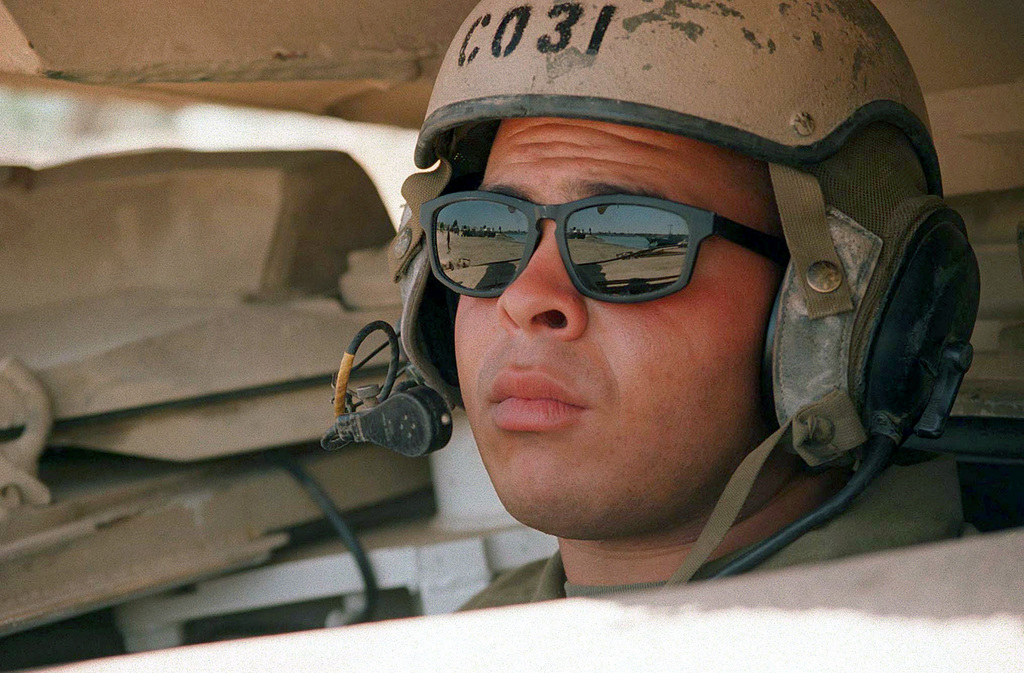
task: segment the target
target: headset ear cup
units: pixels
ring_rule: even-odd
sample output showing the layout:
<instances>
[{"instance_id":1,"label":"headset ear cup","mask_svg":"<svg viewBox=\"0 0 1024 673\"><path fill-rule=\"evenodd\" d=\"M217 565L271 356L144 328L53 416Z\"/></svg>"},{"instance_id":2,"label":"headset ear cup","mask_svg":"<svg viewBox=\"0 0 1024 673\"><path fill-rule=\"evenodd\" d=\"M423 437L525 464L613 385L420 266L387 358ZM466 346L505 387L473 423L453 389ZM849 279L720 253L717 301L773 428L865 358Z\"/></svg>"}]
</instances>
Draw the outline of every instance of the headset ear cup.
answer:
<instances>
[{"instance_id":1,"label":"headset ear cup","mask_svg":"<svg viewBox=\"0 0 1024 673\"><path fill-rule=\"evenodd\" d=\"M774 405L777 423L784 424L809 405L815 404L837 390L850 391L851 379L850 370L855 344L855 328L862 302L872 281L878 274L880 255L884 244L882 239L839 210L831 208L827 212L829 229L849 284L855 310L820 318L811 318L804 300L804 285L791 262L784 275L778 291L765 345L763 376L770 376L772 380L763 382L763 389ZM850 392L858 407L862 408L863 396ZM866 353L862 349L857 351L866 359ZM887 274L885 288L889 286Z\"/></svg>"},{"instance_id":2,"label":"headset ear cup","mask_svg":"<svg viewBox=\"0 0 1024 673\"><path fill-rule=\"evenodd\" d=\"M904 256L904 262L897 275L871 345L866 369L865 424L872 434L885 434L899 443L906 439L927 411L929 429L919 426L920 433L937 437L952 405L962 377L970 363L970 339L978 309L980 284L977 261L966 235L962 219L954 210L944 208L933 213L923 222Z\"/></svg>"},{"instance_id":3,"label":"headset ear cup","mask_svg":"<svg viewBox=\"0 0 1024 673\"><path fill-rule=\"evenodd\" d=\"M431 276L427 278L416 326L420 331L419 337L429 360L434 364L444 383L455 388L459 386L454 344L454 322L457 299L453 299L454 294Z\"/></svg>"}]
</instances>

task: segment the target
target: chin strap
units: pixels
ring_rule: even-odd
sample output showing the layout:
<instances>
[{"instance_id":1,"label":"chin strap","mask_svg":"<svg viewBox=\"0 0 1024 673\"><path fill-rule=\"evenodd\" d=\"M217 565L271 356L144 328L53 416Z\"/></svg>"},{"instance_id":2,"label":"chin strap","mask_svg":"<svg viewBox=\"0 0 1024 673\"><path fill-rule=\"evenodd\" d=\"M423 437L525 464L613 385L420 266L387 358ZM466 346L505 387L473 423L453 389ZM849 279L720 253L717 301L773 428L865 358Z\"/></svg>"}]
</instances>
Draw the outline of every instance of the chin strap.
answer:
<instances>
[{"instance_id":1,"label":"chin strap","mask_svg":"<svg viewBox=\"0 0 1024 673\"><path fill-rule=\"evenodd\" d=\"M688 583L719 546L735 521L767 459L778 446L783 445L787 436L792 436L792 448L811 466L820 465L840 457L863 444L867 437L853 402L845 391L836 390L818 402L804 408L772 434L744 458L729 480L698 538L680 567L667 582L666 586L676 586Z\"/></svg>"}]
</instances>

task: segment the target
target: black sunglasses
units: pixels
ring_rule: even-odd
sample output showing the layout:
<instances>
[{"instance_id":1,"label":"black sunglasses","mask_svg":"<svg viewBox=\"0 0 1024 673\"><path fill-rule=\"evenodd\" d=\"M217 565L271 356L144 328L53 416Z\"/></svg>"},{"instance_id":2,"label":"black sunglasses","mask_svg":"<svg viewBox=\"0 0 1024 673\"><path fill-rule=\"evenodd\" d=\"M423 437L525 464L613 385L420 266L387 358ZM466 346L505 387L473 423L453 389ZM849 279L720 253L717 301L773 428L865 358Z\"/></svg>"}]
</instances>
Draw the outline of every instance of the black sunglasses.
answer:
<instances>
[{"instance_id":1,"label":"black sunglasses","mask_svg":"<svg viewBox=\"0 0 1024 673\"><path fill-rule=\"evenodd\" d=\"M542 219L554 219L557 245L571 281L582 295L598 300L623 303L644 301L666 296L684 287L690 279L701 241L715 234L785 266L790 258L784 240L764 233L700 208L651 197L630 195L597 196L559 205L541 205L502 194L480 191L445 194L422 205L420 220L426 231L426 242L434 275L453 292L476 297L497 297L523 271L539 243Z\"/></svg>"}]
</instances>

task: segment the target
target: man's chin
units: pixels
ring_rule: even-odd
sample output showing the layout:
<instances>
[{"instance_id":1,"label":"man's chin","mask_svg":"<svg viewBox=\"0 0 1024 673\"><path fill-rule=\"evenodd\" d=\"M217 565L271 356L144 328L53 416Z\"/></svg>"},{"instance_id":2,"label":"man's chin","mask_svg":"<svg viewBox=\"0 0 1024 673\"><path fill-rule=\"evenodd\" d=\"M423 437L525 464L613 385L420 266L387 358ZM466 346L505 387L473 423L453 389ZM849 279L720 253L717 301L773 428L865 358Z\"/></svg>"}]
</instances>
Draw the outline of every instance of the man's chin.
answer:
<instances>
[{"instance_id":1,"label":"man's chin","mask_svg":"<svg viewBox=\"0 0 1024 673\"><path fill-rule=\"evenodd\" d=\"M560 539L591 540L602 540L607 539L611 531L591 520L584 520L552 515L550 512L520 511L516 508L508 508L513 517L525 526Z\"/></svg>"},{"instance_id":2,"label":"man's chin","mask_svg":"<svg viewBox=\"0 0 1024 673\"><path fill-rule=\"evenodd\" d=\"M586 498L575 497L564 490L557 494L529 492L519 488L512 497L499 491L499 496L509 513L522 524L558 538L580 540L610 540L644 536L674 528L677 524L675 512L659 512L647 507L640 507L626 503L586 502Z\"/></svg>"}]
</instances>

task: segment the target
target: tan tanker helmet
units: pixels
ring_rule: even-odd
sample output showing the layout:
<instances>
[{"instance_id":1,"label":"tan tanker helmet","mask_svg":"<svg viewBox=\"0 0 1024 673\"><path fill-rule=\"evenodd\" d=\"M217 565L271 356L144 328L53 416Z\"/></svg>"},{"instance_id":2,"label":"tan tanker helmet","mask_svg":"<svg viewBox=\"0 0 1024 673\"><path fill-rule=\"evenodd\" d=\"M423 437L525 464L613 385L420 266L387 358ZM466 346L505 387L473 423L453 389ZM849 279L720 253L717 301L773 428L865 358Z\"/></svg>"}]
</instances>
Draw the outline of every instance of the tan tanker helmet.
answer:
<instances>
[{"instance_id":1,"label":"tan tanker helmet","mask_svg":"<svg viewBox=\"0 0 1024 673\"><path fill-rule=\"evenodd\" d=\"M391 250L393 269L405 292L402 339L412 364L452 404L460 404L452 343L452 297L430 275L417 216L418 205L441 192L448 182L483 172L499 119L515 117L554 116L617 122L681 134L735 150L769 163L792 260L779 294L766 353L777 416L783 424L802 409L839 389L860 403L868 351L881 307L916 223L940 207L941 182L921 92L904 51L882 15L866 0L767 2L760 0L622 0L615 2L541 2L522 4L505 0L483 0L464 21L442 63L416 149L416 164L424 169L442 161L433 172L412 176L404 191L410 206Z\"/></svg>"},{"instance_id":2,"label":"tan tanker helmet","mask_svg":"<svg viewBox=\"0 0 1024 673\"><path fill-rule=\"evenodd\" d=\"M672 582L686 581L713 550L734 519L762 464L774 447L785 445L813 465L852 459L848 452L862 446L865 465L836 498L854 497L886 463L885 441L897 446L919 417L944 418L969 360L969 338L977 305L977 268L958 216L942 204L940 175L920 88L904 51L882 15L866 0L628 0L589 2L483 0L464 21L443 61L416 148L416 165L434 170L409 177L403 192L410 204L390 252L392 269L403 290L402 342L413 365L452 404L460 404L453 340L454 296L432 277L418 217L419 205L447 189L470 189L483 173L499 121L516 117L566 117L621 123L679 134L738 151L768 163L791 260L778 292L765 346L765 376L780 428L739 465L689 557ZM939 386L937 352L953 372ZM948 241L918 253L940 228ZM743 561L783 543L785 530ZM801 526L821 525L814 513ZM903 313L912 321L893 325Z\"/></svg>"},{"instance_id":3,"label":"tan tanker helmet","mask_svg":"<svg viewBox=\"0 0 1024 673\"><path fill-rule=\"evenodd\" d=\"M524 4L502 1L480 3L462 25L442 64L416 151L416 163L424 169L443 156L454 160L452 138L459 128L488 118L543 115L600 119L679 133L736 149L767 161L812 165L835 153L858 128L881 119L897 125L910 136L929 172L938 170L928 134L924 101L907 58L884 18L865 0L766 2L759 0L694 1L690 0L628 0L606 4L573 2Z\"/></svg>"}]
</instances>

